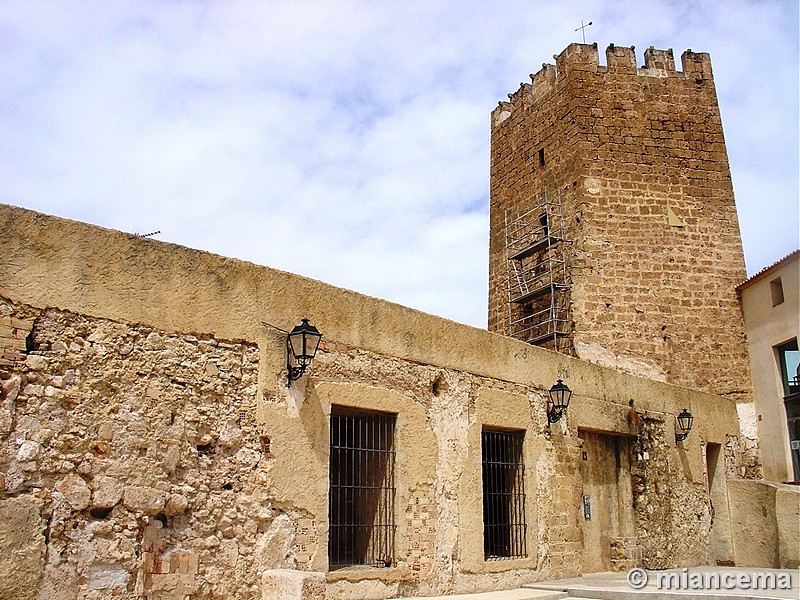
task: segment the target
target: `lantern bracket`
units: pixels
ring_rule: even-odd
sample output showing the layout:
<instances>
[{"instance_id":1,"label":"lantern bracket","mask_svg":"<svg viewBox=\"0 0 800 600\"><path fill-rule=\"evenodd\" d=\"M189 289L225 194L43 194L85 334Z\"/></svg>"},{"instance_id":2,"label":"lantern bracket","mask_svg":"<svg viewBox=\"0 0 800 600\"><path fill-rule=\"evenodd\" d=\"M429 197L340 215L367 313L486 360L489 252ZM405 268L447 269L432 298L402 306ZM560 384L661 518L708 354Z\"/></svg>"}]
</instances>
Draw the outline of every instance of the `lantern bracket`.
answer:
<instances>
[{"instance_id":1,"label":"lantern bracket","mask_svg":"<svg viewBox=\"0 0 800 600\"><path fill-rule=\"evenodd\" d=\"M322 334L311 324L307 318L303 318L301 324L293 328L286 338L286 353L287 387L291 387L291 382L300 379L315 357Z\"/></svg>"},{"instance_id":2,"label":"lantern bracket","mask_svg":"<svg viewBox=\"0 0 800 600\"><path fill-rule=\"evenodd\" d=\"M573 392L566 386L560 378L557 382L548 392L547 413L549 424L558 422L566 412Z\"/></svg>"},{"instance_id":3,"label":"lantern bracket","mask_svg":"<svg viewBox=\"0 0 800 600\"><path fill-rule=\"evenodd\" d=\"M694 416L685 408L676 418L676 432L675 434L676 444L685 440L688 436L692 428Z\"/></svg>"}]
</instances>

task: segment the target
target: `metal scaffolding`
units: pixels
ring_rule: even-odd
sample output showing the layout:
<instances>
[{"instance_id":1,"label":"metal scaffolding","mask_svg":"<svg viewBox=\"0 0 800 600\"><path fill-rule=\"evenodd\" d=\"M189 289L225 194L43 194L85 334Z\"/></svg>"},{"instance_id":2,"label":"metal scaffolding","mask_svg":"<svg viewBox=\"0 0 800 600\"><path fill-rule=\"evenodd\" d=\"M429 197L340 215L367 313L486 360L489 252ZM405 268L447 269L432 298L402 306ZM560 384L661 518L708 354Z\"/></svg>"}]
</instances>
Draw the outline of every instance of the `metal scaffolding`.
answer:
<instances>
[{"instance_id":1,"label":"metal scaffolding","mask_svg":"<svg viewBox=\"0 0 800 600\"><path fill-rule=\"evenodd\" d=\"M560 350L560 341L570 337L569 310L569 289L565 251L565 242L560 196L554 201L549 201L546 189L542 200L531 209L513 220L509 220L508 211L505 216L506 250L508 275L509 331L511 336L535 345L545 346L554 350Z\"/></svg>"}]
</instances>

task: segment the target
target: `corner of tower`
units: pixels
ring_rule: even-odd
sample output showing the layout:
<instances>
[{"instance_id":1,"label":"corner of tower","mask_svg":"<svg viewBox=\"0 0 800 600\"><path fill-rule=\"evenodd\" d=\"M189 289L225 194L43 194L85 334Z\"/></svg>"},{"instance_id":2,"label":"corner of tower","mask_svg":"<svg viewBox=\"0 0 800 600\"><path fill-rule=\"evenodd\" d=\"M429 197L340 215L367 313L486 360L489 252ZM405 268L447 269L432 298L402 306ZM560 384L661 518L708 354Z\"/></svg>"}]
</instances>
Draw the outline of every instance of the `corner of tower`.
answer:
<instances>
[{"instance_id":1,"label":"corner of tower","mask_svg":"<svg viewBox=\"0 0 800 600\"><path fill-rule=\"evenodd\" d=\"M515 108L521 104L535 103L544 98L555 89L556 75L556 69L554 65L545 63L537 73L530 75L531 83L521 83L519 88L515 92L508 94L509 101L500 101L492 113L492 127L498 126L511 116Z\"/></svg>"},{"instance_id":2,"label":"corner of tower","mask_svg":"<svg viewBox=\"0 0 800 600\"><path fill-rule=\"evenodd\" d=\"M513 108L513 103L505 101L499 101L497 107L492 112L491 117L492 127L498 126L511 116Z\"/></svg>"},{"instance_id":3,"label":"corner of tower","mask_svg":"<svg viewBox=\"0 0 800 600\"><path fill-rule=\"evenodd\" d=\"M598 71L599 65L599 56L597 43L589 44L572 43L563 51L558 55L553 55L556 62L556 67L559 77L563 75L567 75L572 71L587 71L594 72Z\"/></svg>"},{"instance_id":4,"label":"corner of tower","mask_svg":"<svg viewBox=\"0 0 800 600\"><path fill-rule=\"evenodd\" d=\"M690 48L682 53L681 58L682 69L686 78L693 78L697 80L713 80L713 75L710 54L705 52L695 53Z\"/></svg>"}]
</instances>

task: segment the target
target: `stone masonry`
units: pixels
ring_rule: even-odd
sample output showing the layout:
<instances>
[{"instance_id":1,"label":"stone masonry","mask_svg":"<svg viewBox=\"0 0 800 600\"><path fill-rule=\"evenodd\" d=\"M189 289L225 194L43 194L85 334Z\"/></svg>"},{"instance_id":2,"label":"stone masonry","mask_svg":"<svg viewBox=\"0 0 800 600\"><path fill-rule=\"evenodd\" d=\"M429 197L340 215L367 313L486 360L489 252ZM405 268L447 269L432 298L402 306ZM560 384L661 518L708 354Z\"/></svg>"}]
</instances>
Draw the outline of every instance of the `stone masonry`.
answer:
<instances>
[{"instance_id":1,"label":"stone masonry","mask_svg":"<svg viewBox=\"0 0 800 600\"><path fill-rule=\"evenodd\" d=\"M3 385L0 442L0 598L194 600L230 598L372 598L513 587L523 582L578 574L584 547L580 516L580 420L547 426L543 392L535 387L385 356L342 343L324 342L296 418L283 386L268 392L258 408L259 349L252 343L222 340L206 334L179 334L58 309L44 309L0 299L2 315L30 323L32 346L17 362L0 370ZM393 410L404 416L398 426L398 526L395 564L389 569L319 572L325 565L326 516L323 502L287 497L286 490L298 485L312 499L321 487L297 472L319 458L290 451L290 436L325 442L325 426L313 427L313 418L331 397L348 405L350 392L359 404ZM656 427L644 443L654 458L639 461L636 472L637 534L647 540L643 554L636 538L612 541L613 565L677 566L676 558L698 565L708 561L707 497L700 470L688 480L676 465L668 429ZM480 539L479 449L473 441L486 422L527 429L529 557L484 564ZM326 465L324 455L316 471L323 483ZM634 433L623 416L619 428ZM586 411L593 423L598 411Z\"/></svg>"},{"instance_id":2,"label":"stone masonry","mask_svg":"<svg viewBox=\"0 0 800 600\"><path fill-rule=\"evenodd\" d=\"M3 571L0 598L108 598L112 597L169 598L226 596L229 589L238 589L237 598L253 597L249 590L258 590L256 562L271 554L284 566L298 567L300 553L291 541L298 514L274 505L266 495L264 463L268 460L260 444L254 417L257 353L253 346L205 337L168 335L150 328L88 318L57 310L33 310L1 304L5 319L11 311L37 323L32 336L36 348L12 369L3 371L0 453L3 514L11 522L25 515L21 530L31 532L17 549L39 568L19 570L20 563L12 563L25 577Z\"/></svg>"},{"instance_id":3,"label":"stone masonry","mask_svg":"<svg viewBox=\"0 0 800 600\"><path fill-rule=\"evenodd\" d=\"M746 275L728 162L709 55L688 50L681 57L683 71L677 71L671 50L646 49L643 67L637 67L633 48L608 46L605 67L599 64L597 45L573 44L556 57L556 65L547 64L494 110L492 117L489 330L508 334L509 307L505 225L536 205L545 194L562 205L570 289L571 352L583 359L650 378L724 395L745 403L751 402L751 386L742 317L734 288Z\"/></svg>"}]
</instances>

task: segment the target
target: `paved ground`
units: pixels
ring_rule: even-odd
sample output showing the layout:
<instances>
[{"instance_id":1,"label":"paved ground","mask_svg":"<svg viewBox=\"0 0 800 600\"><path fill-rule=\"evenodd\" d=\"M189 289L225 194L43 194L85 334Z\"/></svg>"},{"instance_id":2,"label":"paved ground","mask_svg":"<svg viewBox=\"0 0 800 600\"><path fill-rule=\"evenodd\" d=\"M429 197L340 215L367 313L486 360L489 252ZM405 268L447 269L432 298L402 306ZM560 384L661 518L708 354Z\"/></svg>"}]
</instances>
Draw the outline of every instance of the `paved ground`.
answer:
<instances>
[{"instance_id":1,"label":"paved ground","mask_svg":"<svg viewBox=\"0 0 800 600\"><path fill-rule=\"evenodd\" d=\"M471 594L430 597L426 600L556 600L564 598L575 600L597 599L602 600L683 600L687 597L698 597L704 600L725 600L731 598L738 600L800 600L800 574L797 570L696 567L688 570L656 571L646 571L647 583L642 589L633 589L626 579L627 573L603 573L568 579L530 584L517 589ZM760 589L774 582L779 589ZM739 580L740 584L728 589ZM413 600L411 597L397 600ZM744 589L749 581L749 589Z\"/></svg>"},{"instance_id":2,"label":"paved ground","mask_svg":"<svg viewBox=\"0 0 800 600\"><path fill-rule=\"evenodd\" d=\"M461 594L444 596L428 597L424 597L424 600L558 600L570 597L568 593L561 591L540 590L527 588L517 588L517 589L471 594ZM407 597L395 599L398 600L423 600L423 597Z\"/></svg>"}]
</instances>

